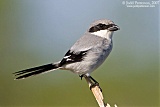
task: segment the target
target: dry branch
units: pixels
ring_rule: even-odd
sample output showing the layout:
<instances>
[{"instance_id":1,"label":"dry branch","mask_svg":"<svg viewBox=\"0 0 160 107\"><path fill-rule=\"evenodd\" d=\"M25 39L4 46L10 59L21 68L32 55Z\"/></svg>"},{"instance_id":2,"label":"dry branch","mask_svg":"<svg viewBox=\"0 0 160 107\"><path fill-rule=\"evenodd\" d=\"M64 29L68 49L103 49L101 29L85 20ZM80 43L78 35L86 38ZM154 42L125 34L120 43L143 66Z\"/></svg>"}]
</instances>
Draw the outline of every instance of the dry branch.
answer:
<instances>
[{"instance_id":1,"label":"dry branch","mask_svg":"<svg viewBox=\"0 0 160 107\"><path fill-rule=\"evenodd\" d=\"M91 90L99 106L100 107L112 107L110 105L105 103L104 100L103 95L99 86L94 86L96 87L92 87ZM93 84L94 84L90 79L89 77L85 76L84 77L89 85L89 87ZM117 107L117 105L114 106Z\"/></svg>"}]
</instances>

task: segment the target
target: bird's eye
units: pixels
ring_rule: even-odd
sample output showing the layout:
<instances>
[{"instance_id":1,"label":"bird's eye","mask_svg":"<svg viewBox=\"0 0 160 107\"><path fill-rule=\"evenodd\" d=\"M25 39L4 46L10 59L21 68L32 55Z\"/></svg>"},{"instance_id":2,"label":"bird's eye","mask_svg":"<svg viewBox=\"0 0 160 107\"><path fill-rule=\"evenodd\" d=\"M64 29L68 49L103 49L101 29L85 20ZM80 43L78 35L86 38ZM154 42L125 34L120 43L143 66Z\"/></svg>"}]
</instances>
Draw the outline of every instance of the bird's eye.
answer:
<instances>
[{"instance_id":1,"label":"bird's eye","mask_svg":"<svg viewBox=\"0 0 160 107\"><path fill-rule=\"evenodd\" d=\"M109 24L109 27L113 27L115 25L113 24Z\"/></svg>"},{"instance_id":2,"label":"bird's eye","mask_svg":"<svg viewBox=\"0 0 160 107\"><path fill-rule=\"evenodd\" d=\"M100 24L97 26L101 27L105 27L105 24Z\"/></svg>"}]
</instances>

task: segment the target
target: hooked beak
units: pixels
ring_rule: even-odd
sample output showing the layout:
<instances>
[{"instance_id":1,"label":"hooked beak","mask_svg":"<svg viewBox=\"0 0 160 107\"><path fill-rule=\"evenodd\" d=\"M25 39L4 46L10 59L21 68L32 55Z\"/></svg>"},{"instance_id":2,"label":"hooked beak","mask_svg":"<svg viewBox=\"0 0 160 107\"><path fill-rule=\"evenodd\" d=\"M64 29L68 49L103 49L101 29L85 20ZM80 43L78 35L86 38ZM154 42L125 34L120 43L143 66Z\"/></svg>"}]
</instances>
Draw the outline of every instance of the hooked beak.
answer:
<instances>
[{"instance_id":1,"label":"hooked beak","mask_svg":"<svg viewBox=\"0 0 160 107\"><path fill-rule=\"evenodd\" d=\"M111 31L115 31L120 30L120 27L114 24L112 25L114 26L109 27L108 30Z\"/></svg>"}]
</instances>

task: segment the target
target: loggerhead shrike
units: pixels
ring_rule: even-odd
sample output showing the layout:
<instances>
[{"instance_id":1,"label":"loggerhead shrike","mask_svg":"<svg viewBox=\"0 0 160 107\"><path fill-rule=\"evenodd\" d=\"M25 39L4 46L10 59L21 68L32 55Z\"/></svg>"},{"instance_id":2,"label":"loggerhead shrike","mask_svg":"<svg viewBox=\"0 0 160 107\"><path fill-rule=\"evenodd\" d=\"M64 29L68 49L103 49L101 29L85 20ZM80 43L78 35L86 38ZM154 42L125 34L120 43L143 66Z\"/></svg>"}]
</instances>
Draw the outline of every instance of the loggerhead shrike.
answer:
<instances>
[{"instance_id":1,"label":"loggerhead shrike","mask_svg":"<svg viewBox=\"0 0 160 107\"><path fill-rule=\"evenodd\" d=\"M90 78L95 84L99 83L90 76L91 72L92 72L101 65L108 56L112 49L112 40L113 32L119 30L119 28L113 21L105 19L101 20L98 20L92 23L87 31L80 39L76 41L76 42L68 51L63 58L59 62L53 63L48 64L20 71L14 73L16 77L17 76L19 76L15 79L24 79L31 76L45 73L59 69L64 70L69 70L77 74L82 78L84 75Z\"/></svg>"}]
</instances>

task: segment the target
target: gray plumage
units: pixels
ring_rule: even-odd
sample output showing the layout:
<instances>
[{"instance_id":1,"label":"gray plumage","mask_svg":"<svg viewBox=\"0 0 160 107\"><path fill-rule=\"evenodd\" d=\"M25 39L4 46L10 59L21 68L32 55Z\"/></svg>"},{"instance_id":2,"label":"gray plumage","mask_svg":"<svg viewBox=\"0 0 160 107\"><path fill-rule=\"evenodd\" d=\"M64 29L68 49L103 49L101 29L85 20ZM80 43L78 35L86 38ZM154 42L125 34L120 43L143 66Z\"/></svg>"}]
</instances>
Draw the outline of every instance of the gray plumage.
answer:
<instances>
[{"instance_id":1,"label":"gray plumage","mask_svg":"<svg viewBox=\"0 0 160 107\"><path fill-rule=\"evenodd\" d=\"M87 54L84 58L83 61L69 64L62 66L62 69L66 69L71 70L71 71L80 75L90 73L93 71L102 64L109 54L111 52L112 48L112 40L108 40L105 38L100 37L92 34L86 33L85 34L85 35L80 38L71 48L70 50L76 53L78 53L82 51L88 50Z\"/></svg>"}]
</instances>

